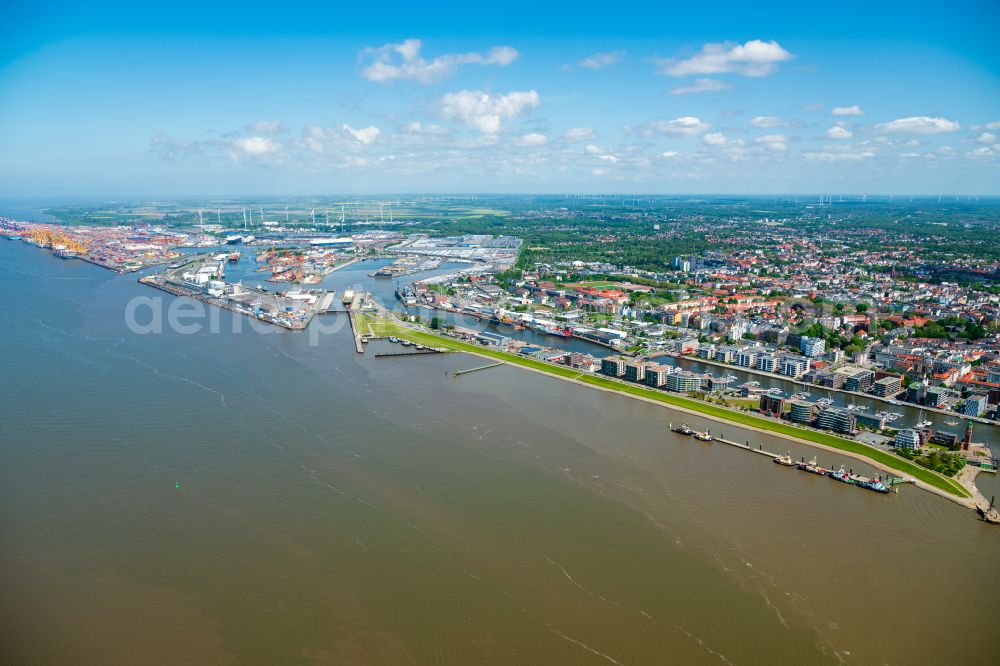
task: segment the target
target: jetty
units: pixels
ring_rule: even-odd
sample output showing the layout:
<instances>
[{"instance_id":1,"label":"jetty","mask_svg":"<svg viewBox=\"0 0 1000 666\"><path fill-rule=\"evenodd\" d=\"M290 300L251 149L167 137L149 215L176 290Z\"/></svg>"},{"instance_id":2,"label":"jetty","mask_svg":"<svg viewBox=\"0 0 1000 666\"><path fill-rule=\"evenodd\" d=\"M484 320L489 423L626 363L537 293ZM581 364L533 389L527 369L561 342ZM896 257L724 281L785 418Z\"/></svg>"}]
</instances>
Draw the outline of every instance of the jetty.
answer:
<instances>
[{"instance_id":1,"label":"jetty","mask_svg":"<svg viewBox=\"0 0 1000 666\"><path fill-rule=\"evenodd\" d=\"M468 369L464 370L456 371L452 373L455 379L461 375L483 370L506 364L502 361L493 363Z\"/></svg>"},{"instance_id":2,"label":"jetty","mask_svg":"<svg viewBox=\"0 0 1000 666\"><path fill-rule=\"evenodd\" d=\"M748 439L742 443L725 438L724 433L714 437L707 431L703 433L691 430L686 424L680 428L674 428L671 422L668 426L672 432L684 435L694 434L695 438L701 441L722 443L754 454L761 455L785 466L793 466L800 470L826 477L880 493L887 493L893 490L898 493L897 485L905 483L915 483L915 479L905 479L891 476L871 478L855 474L852 467L848 473L841 464L839 470L824 468L817 463L815 457L806 463L804 456L797 462L793 462L790 456L785 456L764 449L761 443L755 449ZM980 515L988 522L986 515L990 515L1000 525L1000 514L991 504L989 510L979 509Z\"/></svg>"}]
</instances>

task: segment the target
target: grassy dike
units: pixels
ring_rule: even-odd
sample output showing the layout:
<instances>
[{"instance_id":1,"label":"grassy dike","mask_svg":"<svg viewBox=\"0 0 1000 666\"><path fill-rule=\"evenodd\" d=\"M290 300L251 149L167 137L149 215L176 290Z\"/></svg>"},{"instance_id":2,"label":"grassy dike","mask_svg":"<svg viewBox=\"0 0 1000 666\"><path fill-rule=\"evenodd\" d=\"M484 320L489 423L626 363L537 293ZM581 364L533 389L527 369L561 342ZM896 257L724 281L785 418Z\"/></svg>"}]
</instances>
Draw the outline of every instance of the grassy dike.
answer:
<instances>
[{"instance_id":1,"label":"grassy dike","mask_svg":"<svg viewBox=\"0 0 1000 666\"><path fill-rule=\"evenodd\" d=\"M412 329L391 320L359 314L359 327L376 335L390 335L428 346L470 353L492 358L582 383L679 407L763 431L779 433L858 455L898 471L960 498L970 498L970 493L954 480L904 459L855 441L829 434L797 427L787 423L764 418L675 394L626 383L602 376L592 375L567 367L541 361L520 355L495 350L421 330Z\"/></svg>"}]
</instances>

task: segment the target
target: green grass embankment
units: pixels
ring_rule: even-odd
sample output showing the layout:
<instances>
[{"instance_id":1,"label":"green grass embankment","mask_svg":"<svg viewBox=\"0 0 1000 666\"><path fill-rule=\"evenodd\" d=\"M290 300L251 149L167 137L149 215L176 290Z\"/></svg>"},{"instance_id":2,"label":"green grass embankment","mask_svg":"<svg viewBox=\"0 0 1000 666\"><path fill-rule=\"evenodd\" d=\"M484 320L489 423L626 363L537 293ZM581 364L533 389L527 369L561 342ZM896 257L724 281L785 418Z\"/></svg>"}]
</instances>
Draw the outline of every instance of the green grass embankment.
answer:
<instances>
[{"instance_id":1,"label":"green grass embankment","mask_svg":"<svg viewBox=\"0 0 1000 666\"><path fill-rule=\"evenodd\" d=\"M860 455L962 498L970 497L969 492L954 480L924 468L903 458L858 442L827 433L810 430L780 421L769 419L707 403L677 394L626 383L602 376L581 374L579 370L542 361L521 355L495 350L428 332L409 328L389 320L362 315L366 324L375 335L391 335L427 346L477 354L591 385L624 393L691 410L731 422L762 430L782 434Z\"/></svg>"}]
</instances>

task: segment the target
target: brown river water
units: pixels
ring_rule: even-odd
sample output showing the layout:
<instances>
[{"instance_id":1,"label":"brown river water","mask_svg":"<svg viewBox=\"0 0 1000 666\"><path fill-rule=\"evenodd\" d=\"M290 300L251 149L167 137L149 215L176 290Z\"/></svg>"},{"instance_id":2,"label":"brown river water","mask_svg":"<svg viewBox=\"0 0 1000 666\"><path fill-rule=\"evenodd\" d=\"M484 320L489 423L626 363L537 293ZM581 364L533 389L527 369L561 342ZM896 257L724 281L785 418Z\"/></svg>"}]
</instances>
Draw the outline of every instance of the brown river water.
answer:
<instances>
[{"instance_id":1,"label":"brown river water","mask_svg":"<svg viewBox=\"0 0 1000 666\"><path fill-rule=\"evenodd\" d=\"M484 364L479 358L456 354L384 359L356 353L344 328L311 341L307 332L232 333L233 316L217 313L222 332L134 334L125 326L124 307L132 297L174 298L98 268L7 241L0 243L0 360L0 655L11 664L383 664L881 664L994 663L1000 532L950 502L911 487L886 497L772 464L767 458L671 434L666 423L684 421L796 456L813 454L808 448L511 367L499 367L454 378L448 372ZM821 452L820 463L864 466Z\"/></svg>"}]
</instances>

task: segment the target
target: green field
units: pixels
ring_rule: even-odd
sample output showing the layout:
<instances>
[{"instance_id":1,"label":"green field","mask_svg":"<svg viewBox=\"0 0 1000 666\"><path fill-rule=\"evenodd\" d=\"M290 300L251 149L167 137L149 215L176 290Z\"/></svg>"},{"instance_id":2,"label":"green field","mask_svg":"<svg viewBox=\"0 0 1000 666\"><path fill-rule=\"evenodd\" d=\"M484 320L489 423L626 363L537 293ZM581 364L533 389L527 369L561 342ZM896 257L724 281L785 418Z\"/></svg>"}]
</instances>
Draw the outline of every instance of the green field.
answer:
<instances>
[{"instance_id":1,"label":"green field","mask_svg":"<svg viewBox=\"0 0 1000 666\"><path fill-rule=\"evenodd\" d=\"M583 374L572 368L549 363L516 354L507 353L437 335L429 332L411 329L392 321L360 314L359 326L367 326L376 335L392 335L428 346L478 354L600 387L657 401L666 404L681 407L739 424L767 431L783 434L861 455L962 498L970 497L968 491L955 481L904 459L855 441L829 434L805 429L784 422L776 421L710 404L680 395L626 383L602 376Z\"/></svg>"}]
</instances>

